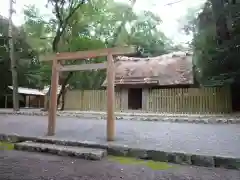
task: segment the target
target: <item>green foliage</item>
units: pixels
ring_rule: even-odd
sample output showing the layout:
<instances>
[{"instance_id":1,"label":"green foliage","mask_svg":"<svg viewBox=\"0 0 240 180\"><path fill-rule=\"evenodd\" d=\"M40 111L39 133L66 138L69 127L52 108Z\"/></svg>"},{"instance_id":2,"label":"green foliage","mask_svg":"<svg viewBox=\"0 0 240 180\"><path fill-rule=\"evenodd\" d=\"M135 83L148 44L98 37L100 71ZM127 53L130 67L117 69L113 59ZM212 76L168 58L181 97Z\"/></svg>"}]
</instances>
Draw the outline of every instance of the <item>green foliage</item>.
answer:
<instances>
[{"instance_id":1,"label":"green foliage","mask_svg":"<svg viewBox=\"0 0 240 180\"><path fill-rule=\"evenodd\" d=\"M14 144L7 142L1 142L0 140L0 150L14 150Z\"/></svg>"},{"instance_id":2,"label":"green foliage","mask_svg":"<svg viewBox=\"0 0 240 180\"><path fill-rule=\"evenodd\" d=\"M97 89L101 88L101 85L104 80L106 76L106 75L105 71L98 71L92 70L94 71L87 71L75 72L73 76L69 82L70 84L73 88L84 89ZM93 38L85 37L79 37L71 40L69 44L70 45L69 47L72 52L81 50L80 51L97 49L104 48L105 44L101 41ZM100 58L95 58L87 60L69 62L70 64L89 63L97 63L101 62L106 61L106 57L98 57Z\"/></svg>"},{"instance_id":3,"label":"green foliage","mask_svg":"<svg viewBox=\"0 0 240 180\"><path fill-rule=\"evenodd\" d=\"M23 86L34 87L39 84L40 78L41 77L36 74L39 70L39 64L35 57L36 53L30 46L27 42L25 38L26 34L24 33L20 27L15 27L13 28L15 51L15 57L17 60L17 64L18 76L19 86ZM11 67L9 55L8 38L8 20L3 17L0 17L0 35L1 33L0 42L0 69L2 80L0 86L0 94L3 95L7 88L6 89L7 86L12 84L12 78L11 71L10 67Z\"/></svg>"},{"instance_id":4,"label":"green foliage","mask_svg":"<svg viewBox=\"0 0 240 180\"><path fill-rule=\"evenodd\" d=\"M31 47L33 49L40 54L41 53L51 52L51 48L52 38L46 38L53 36L54 32L54 29L56 25L50 20L48 21L44 20L45 17L41 15L39 11L35 6L31 5L32 6L28 6L24 9L25 23L21 26L24 31L26 35L25 37L27 42Z\"/></svg>"},{"instance_id":5,"label":"green foliage","mask_svg":"<svg viewBox=\"0 0 240 180\"><path fill-rule=\"evenodd\" d=\"M202 85L211 86L222 85L237 82L239 81L240 69L240 63L238 59L240 58L239 48L240 40L240 23L239 19L240 15L240 4L235 2L235 4L231 1L222 4L215 0L208 0L204 5L200 13L196 9L195 13L188 15L188 23L184 28L190 31L194 36L192 43L194 54L193 60L195 67L195 74L197 79Z\"/></svg>"}]
</instances>

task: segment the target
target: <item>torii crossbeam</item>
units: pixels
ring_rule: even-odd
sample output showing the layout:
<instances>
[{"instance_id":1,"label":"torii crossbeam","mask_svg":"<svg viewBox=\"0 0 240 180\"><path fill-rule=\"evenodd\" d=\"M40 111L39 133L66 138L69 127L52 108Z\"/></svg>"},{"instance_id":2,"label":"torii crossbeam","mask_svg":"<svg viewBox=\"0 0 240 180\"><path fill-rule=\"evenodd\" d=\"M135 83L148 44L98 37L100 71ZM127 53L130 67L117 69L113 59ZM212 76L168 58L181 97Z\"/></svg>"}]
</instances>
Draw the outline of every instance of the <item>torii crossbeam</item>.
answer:
<instances>
[{"instance_id":1,"label":"torii crossbeam","mask_svg":"<svg viewBox=\"0 0 240 180\"><path fill-rule=\"evenodd\" d=\"M48 128L47 135L52 137L55 133L56 125L57 101L57 91L59 75L59 71L77 71L86 70L99 69L103 69L107 68L107 129L107 141L114 141L115 131L115 118L114 114L115 108L114 109L115 101L114 87L115 75L115 71L113 57L115 55L131 54L135 52L135 47L117 47L113 48L109 48L94 50L85 51L71 52L64 52L51 55L47 56L42 56L39 61L52 61L52 72L51 83L50 102L48 120ZM92 58L98 57L102 57L107 55L107 63L86 64L76 65L68 65L64 66L60 65L59 61L64 60L72 60Z\"/></svg>"}]
</instances>

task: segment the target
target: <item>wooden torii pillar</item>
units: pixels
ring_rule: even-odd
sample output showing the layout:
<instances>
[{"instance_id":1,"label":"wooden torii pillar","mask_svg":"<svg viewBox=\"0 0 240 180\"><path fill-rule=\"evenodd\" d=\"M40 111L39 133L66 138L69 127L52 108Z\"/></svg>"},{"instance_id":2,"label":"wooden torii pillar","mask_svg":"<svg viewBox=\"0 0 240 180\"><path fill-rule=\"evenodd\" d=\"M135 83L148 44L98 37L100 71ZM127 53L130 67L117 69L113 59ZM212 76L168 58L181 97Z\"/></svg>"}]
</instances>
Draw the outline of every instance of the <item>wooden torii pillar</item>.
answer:
<instances>
[{"instance_id":1,"label":"wooden torii pillar","mask_svg":"<svg viewBox=\"0 0 240 180\"><path fill-rule=\"evenodd\" d=\"M115 118L114 114L115 108L114 109L115 101L115 92L114 90L115 72L113 56L116 55L131 54L135 52L135 47L116 47L114 48L109 48L94 50L84 51L72 52L68 52L58 53L54 55L46 56L40 58L40 61L52 61L52 70L51 85L50 100L48 120L48 128L47 135L52 137L55 133L56 125L57 101L57 90L58 86L59 72L70 71L79 71L97 69L107 69L107 129L107 141L114 141L115 129ZM72 65L68 65L64 66L60 65L59 61L83 59L99 57L104 57L102 56L107 56L107 62L101 63L90 64Z\"/></svg>"}]
</instances>

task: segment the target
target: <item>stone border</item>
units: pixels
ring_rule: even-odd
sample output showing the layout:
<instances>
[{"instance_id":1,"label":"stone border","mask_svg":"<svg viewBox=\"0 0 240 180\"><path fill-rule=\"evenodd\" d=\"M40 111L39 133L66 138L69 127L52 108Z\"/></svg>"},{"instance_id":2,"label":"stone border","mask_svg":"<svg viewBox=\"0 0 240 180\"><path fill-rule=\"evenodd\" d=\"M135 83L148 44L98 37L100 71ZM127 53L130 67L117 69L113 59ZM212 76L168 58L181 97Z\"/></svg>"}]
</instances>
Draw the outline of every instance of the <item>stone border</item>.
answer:
<instances>
[{"instance_id":1,"label":"stone border","mask_svg":"<svg viewBox=\"0 0 240 180\"><path fill-rule=\"evenodd\" d=\"M68 147L70 148L66 148L66 146L62 146L54 144L40 143L35 143L31 141L25 141L27 142L15 143L14 148L16 150L32 152L37 152L48 153L62 156L66 156L75 157L88 160L94 160L98 161L102 159L107 156L107 150L105 149L101 149L85 148L81 148L70 146Z\"/></svg>"},{"instance_id":2,"label":"stone border","mask_svg":"<svg viewBox=\"0 0 240 180\"><path fill-rule=\"evenodd\" d=\"M150 121L173 122L180 123L211 124L240 124L240 117L223 116L219 115L215 116L208 115L204 116L202 115L196 116L198 115L194 116L188 115L190 116L164 115L165 114L154 115L152 114L148 116L147 114L139 115L130 114L128 115L123 115L116 113L116 118L117 120L121 120ZM106 118L106 114L100 113L96 113L90 114L92 113L74 112L57 112L57 116L66 117L74 117L80 119L92 119L105 120ZM17 115L38 116L47 116L49 112L37 111L22 111L14 112L4 111L0 111L0 114L9 115Z\"/></svg>"},{"instance_id":3,"label":"stone border","mask_svg":"<svg viewBox=\"0 0 240 180\"><path fill-rule=\"evenodd\" d=\"M93 142L87 141L79 141L63 140L50 138L38 137L30 137L14 135L8 135L0 134L0 141L6 141L14 143L19 142L27 141L31 141L41 143L45 143L61 145L72 146L79 146L84 147L95 148L106 149L109 155L120 156L126 156L138 158L142 159L159 161L166 162L174 163L184 165L191 165L209 167L218 167L230 169L235 169L240 170L240 158L235 158L215 156L209 156L189 154L185 153L171 152L167 152L155 150L150 150L137 148L133 148L126 146L121 146L113 145L110 143L101 144Z\"/></svg>"}]
</instances>

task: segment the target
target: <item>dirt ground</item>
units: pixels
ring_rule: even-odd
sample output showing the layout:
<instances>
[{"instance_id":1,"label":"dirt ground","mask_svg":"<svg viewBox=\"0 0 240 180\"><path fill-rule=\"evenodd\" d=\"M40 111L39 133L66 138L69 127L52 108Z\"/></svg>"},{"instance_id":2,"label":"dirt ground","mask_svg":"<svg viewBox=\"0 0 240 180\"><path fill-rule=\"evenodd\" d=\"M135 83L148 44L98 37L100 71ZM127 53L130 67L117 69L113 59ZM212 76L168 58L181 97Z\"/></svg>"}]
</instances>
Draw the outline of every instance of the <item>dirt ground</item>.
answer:
<instances>
[{"instance_id":1,"label":"dirt ground","mask_svg":"<svg viewBox=\"0 0 240 180\"><path fill-rule=\"evenodd\" d=\"M185 166L173 165L171 167L164 170L154 170L150 167L144 165L138 164L131 165L109 159L109 158L105 160L96 162L78 159L35 153L15 151L4 151L0 150L0 179L3 180L122 180L120 179L129 180L240 180L240 171L221 169Z\"/></svg>"}]
</instances>

